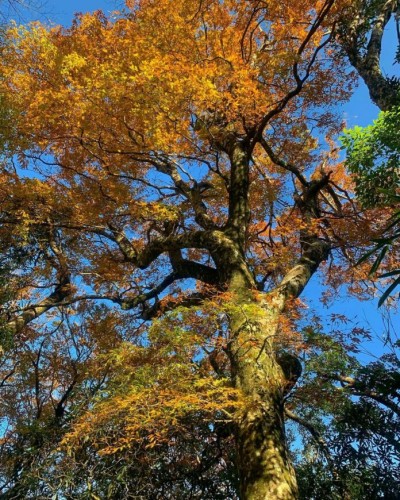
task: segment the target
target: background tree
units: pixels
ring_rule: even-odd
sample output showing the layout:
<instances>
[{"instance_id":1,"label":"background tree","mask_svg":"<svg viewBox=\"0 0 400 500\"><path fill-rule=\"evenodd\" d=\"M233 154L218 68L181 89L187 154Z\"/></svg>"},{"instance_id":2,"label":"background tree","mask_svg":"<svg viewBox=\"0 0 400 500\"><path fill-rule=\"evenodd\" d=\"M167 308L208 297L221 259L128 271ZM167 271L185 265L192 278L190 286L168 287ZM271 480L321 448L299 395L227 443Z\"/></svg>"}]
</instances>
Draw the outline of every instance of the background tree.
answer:
<instances>
[{"instance_id":1,"label":"background tree","mask_svg":"<svg viewBox=\"0 0 400 500\"><path fill-rule=\"evenodd\" d=\"M338 39L350 61L368 88L372 100L382 111L373 125L365 128L356 127L345 132L343 143L347 150L347 163L350 170L355 176L357 196L365 206L371 206L375 204L388 205L394 209L388 221L382 228L382 233L378 239L374 240L375 246L371 251L365 254L364 259L368 259L372 255L377 256L370 272L376 272L387 253L394 255L398 252L399 224L398 199L399 185L399 138L398 129L400 82L398 76L385 76L381 69L382 43L385 30L391 21L395 24L399 44L393 63L398 64L400 51L399 7L398 1L366 2L353 2L348 15L343 16L339 24ZM393 281L380 299L380 306L400 283L399 269L392 267L388 273L383 273L382 278L394 277Z\"/></svg>"},{"instance_id":2,"label":"background tree","mask_svg":"<svg viewBox=\"0 0 400 500\"><path fill-rule=\"evenodd\" d=\"M318 498L326 495L336 498L396 498L398 442L395 437L398 433L399 398L398 389L398 344L388 337L385 342L388 353L375 361L363 366L357 359L347 356L351 349L344 350L340 345L333 346L326 338L325 353L319 339L315 362L312 355L309 363L310 375L305 377L314 392L322 388L314 385L323 378L326 382L323 389L332 395L320 399L325 401L318 413L311 414L307 402L296 406L297 412L288 411L293 421L302 426L308 443L298 457L298 470L301 494L305 498ZM380 306L399 284L396 262L398 239L398 140L398 78L385 76L381 69L382 43L385 28L391 20L398 24L398 2L355 2L352 6L353 14L344 16L339 24L339 39L351 62L368 87L372 100L383 110L373 125L364 128L358 127L346 131L343 140L347 155L346 164L354 176L357 198L364 207L387 206L387 220L382 223L381 234L373 240L373 248L360 259L360 263L374 258L371 273L378 271L384 260L390 271L379 276L383 278L395 278L379 300ZM307 383L302 390L307 395ZM397 52L395 62L399 62Z\"/></svg>"},{"instance_id":3,"label":"background tree","mask_svg":"<svg viewBox=\"0 0 400 500\"><path fill-rule=\"evenodd\" d=\"M399 188L400 184L399 175L400 143L398 129L399 115L399 108L395 106L389 111L381 112L374 124L365 128L356 127L346 132L342 142L347 149L347 161L350 171L354 173L358 198L365 206L377 205L390 207L390 217L382 228L382 234L377 238L373 240L374 245L372 249L363 256L360 261L362 262L374 256L375 260L371 268L371 274L379 271L380 265L386 256L394 258L398 252L398 247L400 232ZM381 305L400 283L400 269L393 267L389 272L381 274L381 278L395 277L380 299L378 305Z\"/></svg>"},{"instance_id":4,"label":"background tree","mask_svg":"<svg viewBox=\"0 0 400 500\"><path fill-rule=\"evenodd\" d=\"M354 67L368 88L372 101L383 111L388 111L394 106L399 104L399 78L395 76L388 76L383 73L381 66L382 44L385 29L391 20L396 24L397 34L399 39L399 4L397 0L381 1L360 0L350 4L347 12L341 17L338 28L338 39L350 62ZM395 57L398 59L399 50Z\"/></svg>"},{"instance_id":5,"label":"background tree","mask_svg":"<svg viewBox=\"0 0 400 500\"><path fill-rule=\"evenodd\" d=\"M321 325L307 328L310 349L305 360L305 372L300 386L286 402L286 414L298 428L302 436L302 446L297 443L295 464L298 475L301 498L317 498L323 495L333 498L363 499L367 496L374 498L396 498L399 470L397 466L399 443L396 437L399 431L399 408L398 342L393 344L386 354L367 364L362 364L358 359L361 345L355 340L353 328L341 324L341 328L328 334L321 332ZM344 330L348 330L346 346L339 339Z\"/></svg>"}]
</instances>

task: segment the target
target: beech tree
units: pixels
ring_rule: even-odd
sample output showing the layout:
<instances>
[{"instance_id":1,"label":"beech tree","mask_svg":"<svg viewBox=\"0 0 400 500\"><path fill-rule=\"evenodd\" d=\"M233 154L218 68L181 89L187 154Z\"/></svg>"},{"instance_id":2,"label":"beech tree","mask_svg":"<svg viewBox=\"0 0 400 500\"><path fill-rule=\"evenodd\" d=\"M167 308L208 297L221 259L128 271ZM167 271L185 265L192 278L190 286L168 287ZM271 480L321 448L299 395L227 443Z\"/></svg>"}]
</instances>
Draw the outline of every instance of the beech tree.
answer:
<instances>
[{"instance_id":1,"label":"beech tree","mask_svg":"<svg viewBox=\"0 0 400 500\"><path fill-rule=\"evenodd\" d=\"M353 266L389 214L385 206L362 211L352 195L352 182L338 156L334 138L343 127L333 108L349 97L356 77L343 62L341 45L346 39L338 28L355 5L346 1L269 2L229 0L142 1L128 2L127 12L109 20L100 12L78 16L70 28L48 28L38 23L25 27L12 26L6 33L1 56L1 84L5 107L13 116L1 136L8 159L2 167L1 236L12 248L31 248L30 256L18 269L18 290L4 317L13 342L4 346L3 383L7 390L2 405L8 427L2 446L11 453L3 464L4 490L8 496L50 495L125 497L133 488L111 474L118 462L122 479L135 477L135 494L174 499L190 484L191 494L204 498L297 499L298 488L285 437L284 414L293 416L288 398L302 372L299 355L312 346L301 324L306 313L299 298L318 269L327 284L326 300L344 283L354 295L369 293L364 284L370 265ZM195 461L199 477L187 477L187 462ZM215 460L203 459L200 450L219 450ZM174 458L173 472L183 482L176 486L167 472ZM83 479L76 485L68 472L74 470ZM155 478L143 484L136 476L144 473ZM234 459L238 470L238 487L233 477ZM16 448L28 450L16 459ZM48 479L59 470L57 482Z\"/></svg>"}]
</instances>

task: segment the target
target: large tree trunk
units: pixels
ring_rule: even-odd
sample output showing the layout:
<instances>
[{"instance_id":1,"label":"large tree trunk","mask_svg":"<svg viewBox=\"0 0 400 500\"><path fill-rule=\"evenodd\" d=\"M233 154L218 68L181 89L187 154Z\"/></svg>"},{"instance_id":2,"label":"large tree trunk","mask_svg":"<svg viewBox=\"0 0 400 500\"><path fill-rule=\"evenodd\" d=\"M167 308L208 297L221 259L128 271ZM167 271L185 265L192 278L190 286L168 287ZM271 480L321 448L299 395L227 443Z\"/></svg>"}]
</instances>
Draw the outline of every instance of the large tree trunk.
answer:
<instances>
[{"instance_id":1,"label":"large tree trunk","mask_svg":"<svg viewBox=\"0 0 400 500\"><path fill-rule=\"evenodd\" d=\"M297 498L297 486L295 474L289 458L285 436L283 414L283 396L281 384L281 369L271 355L269 360L264 359L260 367L253 369L242 365L246 363L238 363L238 376L241 380L243 391L249 398L248 406L239 423L237 434L237 451L241 490L241 498L248 500L259 500L274 499L287 500ZM262 389L258 386L264 376L265 378Z\"/></svg>"},{"instance_id":2,"label":"large tree trunk","mask_svg":"<svg viewBox=\"0 0 400 500\"><path fill-rule=\"evenodd\" d=\"M283 370L277 359L276 351L279 347L276 339L279 314L279 308L274 308L272 304L263 303L257 300L252 289L246 288L243 281L237 276L232 280L230 288L234 296L232 307L229 312L231 332L231 341L230 350L233 378L236 387L240 388L246 400L245 408L237 425L237 462L240 476L241 498L247 500L271 500L275 499L288 500L297 498L297 486L295 474L289 457L285 435L283 413L283 399L289 382L287 370Z\"/></svg>"}]
</instances>

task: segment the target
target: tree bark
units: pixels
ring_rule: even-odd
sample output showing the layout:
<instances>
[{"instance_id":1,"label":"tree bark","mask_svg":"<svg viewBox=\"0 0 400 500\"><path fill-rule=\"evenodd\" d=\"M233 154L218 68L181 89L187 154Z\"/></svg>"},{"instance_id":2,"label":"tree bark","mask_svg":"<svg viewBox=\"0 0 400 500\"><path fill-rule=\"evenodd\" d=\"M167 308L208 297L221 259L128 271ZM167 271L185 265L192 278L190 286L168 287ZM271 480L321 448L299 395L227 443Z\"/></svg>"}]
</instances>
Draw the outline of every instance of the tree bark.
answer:
<instances>
[{"instance_id":1,"label":"tree bark","mask_svg":"<svg viewBox=\"0 0 400 500\"><path fill-rule=\"evenodd\" d=\"M242 275L237 274L232 278L230 288L234 298L229 312L231 332L230 354L231 358L233 380L236 387L240 388L245 399L245 407L238 421L236 434L237 452L237 464L240 478L241 498L245 500L288 500L298 498L298 493L295 473L289 457L284 428L283 401L288 381L276 357L278 321L280 310L271 304L257 300L253 291Z\"/></svg>"},{"instance_id":2,"label":"tree bark","mask_svg":"<svg viewBox=\"0 0 400 500\"><path fill-rule=\"evenodd\" d=\"M346 11L339 23L341 33L339 40L350 61L368 88L371 99L382 111L386 111L399 104L399 93L400 83L397 77L390 78L383 73L381 67L381 58L382 44L385 28L393 15L397 15L399 7L397 0L377 0L368 10L360 4L354 3L351 11ZM367 43L366 31L370 35ZM371 8L374 9L374 16Z\"/></svg>"}]
</instances>

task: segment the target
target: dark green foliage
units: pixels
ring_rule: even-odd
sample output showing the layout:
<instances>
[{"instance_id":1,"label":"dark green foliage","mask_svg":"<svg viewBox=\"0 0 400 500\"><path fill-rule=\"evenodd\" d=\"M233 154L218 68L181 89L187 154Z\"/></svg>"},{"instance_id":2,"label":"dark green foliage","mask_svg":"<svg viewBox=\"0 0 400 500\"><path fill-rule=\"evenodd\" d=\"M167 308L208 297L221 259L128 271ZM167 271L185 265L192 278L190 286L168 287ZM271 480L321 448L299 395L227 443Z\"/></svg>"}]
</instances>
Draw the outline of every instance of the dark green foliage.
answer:
<instances>
[{"instance_id":1,"label":"dark green foliage","mask_svg":"<svg viewBox=\"0 0 400 500\"><path fill-rule=\"evenodd\" d=\"M400 433L400 362L397 352L399 346L395 342L390 353L364 366L353 356L347 354L340 344L325 335L314 333L312 343L316 346L306 361L305 376L297 398L295 411L305 424L299 426L302 442L295 459L301 498L307 500L324 498L332 500L397 499L400 480L400 443L398 437ZM322 403L311 411L308 399L320 397ZM299 440L298 433L295 442Z\"/></svg>"},{"instance_id":2,"label":"dark green foliage","mask_svg":"<svg viewBox=\"0 0 400 500\"><path fill-rule=\"evenodd\" d=\"M398 434L400 430L399 418L389 411L362 397L356 400L349 400L335 410L334 418L326 425L324 436L330 452L329 460L323 455L314 450L300 460L297 467L301 497L305 500L325 498L334 500L345 499L353 500L376 499L397 499L400 476Z\"/></svg>"}]
</instances>

